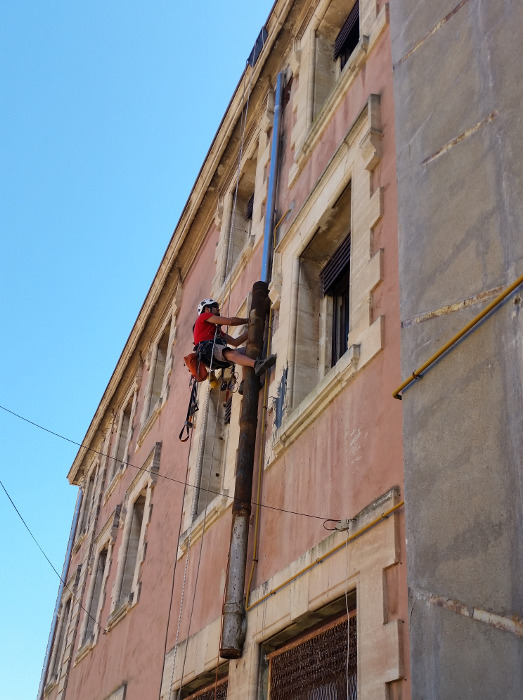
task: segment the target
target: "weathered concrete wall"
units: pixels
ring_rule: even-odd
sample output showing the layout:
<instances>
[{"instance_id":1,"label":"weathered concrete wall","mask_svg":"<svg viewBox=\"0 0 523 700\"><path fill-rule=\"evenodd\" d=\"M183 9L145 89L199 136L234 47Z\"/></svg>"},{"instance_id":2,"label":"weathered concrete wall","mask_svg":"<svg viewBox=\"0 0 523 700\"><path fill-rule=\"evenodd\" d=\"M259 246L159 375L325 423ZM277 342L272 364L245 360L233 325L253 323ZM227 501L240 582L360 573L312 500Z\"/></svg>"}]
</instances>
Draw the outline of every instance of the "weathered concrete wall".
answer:
<instances>
[{"instance_id":1,"label":"weathered concrete wall","mask_svg":"<svg viewBox=\"0 0 523 700\"><path fill-rule=\"evenodd\" d=\"M519 290L420 380L405 391L403 406L412 686L413 698L523 698L523 647L522 638L523 587L522 440L523 318ZM396 118L403 376L407 377L483 308L500 287L507 286L523 273L523 145L520 108L523 91L520 51L523 40L523 6L519 0L504 0L495 3L479 0L398 0L390 5Z\"/></svg>"}]
</instances>

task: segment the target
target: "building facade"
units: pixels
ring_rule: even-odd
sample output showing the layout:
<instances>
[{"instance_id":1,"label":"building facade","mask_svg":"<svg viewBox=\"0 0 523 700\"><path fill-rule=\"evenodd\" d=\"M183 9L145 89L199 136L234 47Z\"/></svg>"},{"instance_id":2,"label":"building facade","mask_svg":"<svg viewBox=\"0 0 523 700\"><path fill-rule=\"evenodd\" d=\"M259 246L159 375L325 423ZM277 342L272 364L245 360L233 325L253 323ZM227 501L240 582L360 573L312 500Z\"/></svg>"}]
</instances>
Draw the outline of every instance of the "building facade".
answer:
<instances>
[{"instance_id":1,"label":"building facade","mask_svg":"<svg viewBox=\"0 0 523 700\"><path fill-rule=\"evenodd\" d=\"M515 0L489 3L472 0L431 3L400 0L391 14L397 141L402 377L408 377L506 291L514 287L477 325L403 392L403 412L412 693L415 698L518 698L523 696L523 502L521 409L523 369L521 298L523 266L523 208L520 195L523 184L523 145L520 109L523 81L517 48L523 39L523 6Z\"/></svg>"},{"instance_id":2,"label":"building facade","mask_svg":"<svg viewBox=\"0 0 523 700\"><path fill-rule=\"evenodd\" d=\"M519 296L514 296L420 382L393 394L394 389L521 271L521 206L516 196L522 168L515 137L521 78L500 34L523 24L518 2L504 1L502 13L478 0L442 3L372 0L277 0L258 38L111 379L68 476L81 489L39 696L50 700L249 699L310 697L375 699L519 697L521 689L521 481L521 358ZM221 658L225 592L237 563L230 559L231 526L244 435L243 398L231 370L198 384L198 409L186 427L190 376L182 358L192 350L192 328L200 299L217 298L223 316L251 317L252 287L266 269L271 309L264 328L264 348L278 356L260 391L246 562L239 586L244 616L238 658ZM460 80L456 86L452 66L459 66ZM502 79L504 60L511 79Z\"/></svg>"}]
</instances>

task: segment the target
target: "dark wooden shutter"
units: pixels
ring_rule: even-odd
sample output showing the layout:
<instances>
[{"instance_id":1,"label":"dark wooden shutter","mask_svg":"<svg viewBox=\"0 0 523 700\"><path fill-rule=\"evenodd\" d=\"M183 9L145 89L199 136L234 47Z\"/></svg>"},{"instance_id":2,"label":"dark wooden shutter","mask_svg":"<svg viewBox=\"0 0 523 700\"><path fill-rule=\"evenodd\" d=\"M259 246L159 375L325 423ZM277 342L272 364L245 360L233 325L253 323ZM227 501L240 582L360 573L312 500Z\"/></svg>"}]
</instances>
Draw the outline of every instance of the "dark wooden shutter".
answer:
<instances>
[{"instance_id":1,"label":"dark wooden shutter","mask_svg":"<svg viewBox=\"0 0 523 700\"><path fill-rule=\"evenodd\" d=\"M246 213L245 218L248 220L252 220L253 213L254 197L254 192L249 199L247 203L246 209Z\"/></svg>"},{"instance_id":2,"label":"dark wooden shutter","mask_svg":"<svg viewBox=\"0 0 523 700\"><path fill-rule=\"evenodd\" d=\"M322 289L324 295L328 294L340 275L350 263L351 235L344 239L344 240L324 267L320 273L320 278Z\"/></svg>"},{"instance_id":3,"label":"dark wooden shutter","mask_svg":"<svg viewBox=\"0 0 523 700\"><path fill-rule=\"evenodd\" d=\"M342 52L345 43L351 32L359 20L359 0L356 1L346 20L334 42L333 59L336 60Z\"/></svg>"}]
</instances>

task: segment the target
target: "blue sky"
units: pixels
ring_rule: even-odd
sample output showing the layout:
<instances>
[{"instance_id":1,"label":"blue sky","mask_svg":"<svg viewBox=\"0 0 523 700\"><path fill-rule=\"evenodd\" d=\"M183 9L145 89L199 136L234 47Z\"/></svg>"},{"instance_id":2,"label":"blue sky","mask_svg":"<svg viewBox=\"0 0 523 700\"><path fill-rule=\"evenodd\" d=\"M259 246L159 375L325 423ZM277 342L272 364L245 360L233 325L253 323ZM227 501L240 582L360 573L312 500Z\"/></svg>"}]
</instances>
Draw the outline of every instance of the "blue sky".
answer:
<instances>
[{"instance_id":1,"label":"blue sky","mask_svg":"<svg viewBox=\"0 0 523 700\"><path fill-rule=\"evenodd\" d=\"M21 0L4 4L0 32L0 254L2 353L0 381L0 405L72 440L82 440L142 304L256 38L274 1L181 3L174 0L135 1ZM31 700L36 698L59 581L23 525L4 492L0 489L1 562L0 573L0 616L3 632L0 644L0 674L3 697L10 700ZM56 570L62 568L77 491L65 478L78 449L72 444L39 429L0 409L0 480Z\"/></svg>"}]
</instances>

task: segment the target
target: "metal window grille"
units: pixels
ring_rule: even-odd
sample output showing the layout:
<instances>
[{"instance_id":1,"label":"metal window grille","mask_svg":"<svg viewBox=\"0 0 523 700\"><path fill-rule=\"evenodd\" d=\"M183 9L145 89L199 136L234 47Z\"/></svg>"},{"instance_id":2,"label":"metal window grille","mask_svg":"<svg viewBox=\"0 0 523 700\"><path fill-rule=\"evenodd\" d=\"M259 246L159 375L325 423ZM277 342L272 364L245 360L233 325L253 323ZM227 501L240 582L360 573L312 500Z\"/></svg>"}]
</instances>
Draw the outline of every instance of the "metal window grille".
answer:
<instances>
[{"instance_id":1,"label":"metal window grille","mask_svg":"<svg viewBox=\"0 0 523 700\"><path fill-rule=\"evenodd\" d=\"M339 700L344 699L357 700L357 635L356 610L350 613L349 619L336 620L300 638L269 654L269 700Z\"/></svg>"},{"instance_id":2,"label":"metal window grille","mask_svg":"<svg viewBox=\"0 0 523 700\"><path fill-rule=\"evenodd\" d=\"M220 680L216 683L213 683L187 696L183 695L186 700L226 700L228 692L228 677Z\"/></svg>"}]
</instances>

